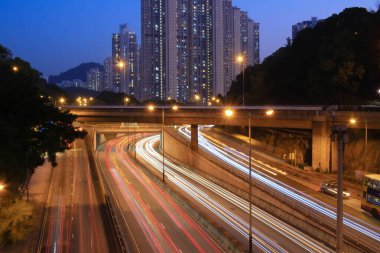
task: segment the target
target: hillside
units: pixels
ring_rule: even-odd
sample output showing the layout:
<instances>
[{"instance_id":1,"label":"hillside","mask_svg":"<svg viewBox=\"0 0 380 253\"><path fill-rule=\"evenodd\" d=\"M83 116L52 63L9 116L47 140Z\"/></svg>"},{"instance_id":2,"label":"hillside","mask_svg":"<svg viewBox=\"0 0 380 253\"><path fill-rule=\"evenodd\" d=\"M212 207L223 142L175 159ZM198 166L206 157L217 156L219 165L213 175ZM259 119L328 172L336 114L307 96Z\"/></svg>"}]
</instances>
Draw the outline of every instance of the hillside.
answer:
<instances>
[{"instance_id":1,"label":"hillside","mask_svg":"<svg viewBox=\"0 0 380 253\"><path fill-rule=\"evenodd\" d=\"M238 104L242 102L243 87L245 87L245 100L247 104L363 104L380 99L376 91L379 87L380 73L380 49L379 45L380 37L380 9L376 12L370 12L362 8L349 8L338 14L335 14L317 24L315 28L302 30L297 36L293 43L281 48L263 61L263 63L247 68L245 72L245 86L241 74L237 76L237 81L233 82L227 97L230 102Z\"/></svg>"},{"instance_id":2,"label":"hillside","mask_svg":"<svg viewBox=\"0 0 380 253\"><path fill-rule=\"evenodd\" d=\"M62 82L62 81L67 80L71 81L75 79L81 79L82 81L86 81L86 76L88 71L93 68L97 68L103 71L103 66L100 64L92 62L88 63L83 63L73 68L61 73L58 75L50 75L48 79L49 83L56 84Z\"/></svg>"}]
</instances>

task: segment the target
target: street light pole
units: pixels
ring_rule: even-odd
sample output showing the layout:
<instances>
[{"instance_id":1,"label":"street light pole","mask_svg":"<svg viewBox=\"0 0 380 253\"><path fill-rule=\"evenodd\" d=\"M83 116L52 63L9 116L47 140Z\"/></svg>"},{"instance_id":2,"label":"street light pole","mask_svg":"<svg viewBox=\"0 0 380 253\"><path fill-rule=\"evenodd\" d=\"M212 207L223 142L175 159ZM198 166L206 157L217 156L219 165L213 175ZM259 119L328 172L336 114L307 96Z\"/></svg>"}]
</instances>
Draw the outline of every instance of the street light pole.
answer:
<instances>
[{"instance_id":1,"label":"street light pole","mask_svg":"<svg viewBox=\"0 0 380 253\"><path fill-rule=\"evenodd\" d=\"M248 123L249 129L249 253L252 253L252 177L251 158L251 147L252 149L251 142L251 115L249 115L249 119Z\"/></svg>"},{"instance_id":2,"label":"street light pole","mask_svg":"<svg viewBox=\"0 0 380 253\"><path fill-rule=\"evenodd\" d=\"M165 158L164 141L164 109L165 109L163 106L162 111L162 139L161 137L162 141L162 152L163 156L162 161L163 164L162 169L162 180L165 184Z\"/></svg>"},{"instance_id":3,"label":"street light pole","mask_svg":"<svg viewBox=\"0 0 380 253\"><path fill-rule=\"evenodd\" d=\"M343 253L343 235L344 231L343 222L343 152L345 140L345 134L347 130L347 125L336 125L333 129L333 135L337 135L338 145L338 178L337 201L337 219L336 242L336 253Z\"/></svg>"},{"instance_id":4,"label":"street light pole","mask_svg":"<svg viewBox=\"0 0 380 253\"><path fill-rule=\"evenodd\" d=\"M367 123L366 116L364 117L365 119L365 149L364 153L365 151L364 158L364 167L366 173L367 170L367 152L368 136L368 127Z\"/></svg>"},{"instance_id":5,"label":"street light pole","mask_svg":"<svg viewBox=\"0 0 380 253\"><path fill-rule=\"evenodd\" d=\"M244 60L242 63L243 71L242 70L243 74L243 108L245 105L245 71Z\"/></svg>"}]
</instances>

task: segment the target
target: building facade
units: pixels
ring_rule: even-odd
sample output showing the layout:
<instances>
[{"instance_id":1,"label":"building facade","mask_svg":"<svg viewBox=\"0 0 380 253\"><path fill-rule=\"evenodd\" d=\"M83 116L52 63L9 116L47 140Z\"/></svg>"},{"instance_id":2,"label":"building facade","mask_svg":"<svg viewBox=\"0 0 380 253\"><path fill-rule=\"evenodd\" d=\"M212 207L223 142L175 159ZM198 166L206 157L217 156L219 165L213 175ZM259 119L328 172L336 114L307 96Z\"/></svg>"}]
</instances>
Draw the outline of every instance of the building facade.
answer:
<instances>
[{"instance_id":1,"label":"building facade","mask_svg":"<svg viewBox=\"0 0 380 253\"><path fill-rule=\"evenodd\" d=\"M319 22L317 18L318 17L312 17L311 20L300 22L292 26L292 40L294 40L299 32L304 29L307 28L314 28L317 24Z\"/></svg>"},{"instance_id":2,"label":"building facade","mask_svg":"<svg viewBox=\"0 0 380 253\"><path fill-rule=\"evenodd\" d=\"M213 96L226 94L234 78L242 70L241 66L236 67L234 60L237 55L243 53L249 56L249 64L252 65L259 61L258 54L259 47L255 40L255 34L258 39L258 24L249 19L247 13L237 8L232 8L232 0L143 0L141 8L142 16L142 38L140 67L142 71L141 75L142 99L156 99L163 100L170 97L184 103L192 102L206 104Z\"/></svg>"},{"instance_id":3,"label":"building facade","mask_svg":"<svg viewBox=\"0 0 380 253\"><path fill-rule=\"evenodd\" d=\"M113 62L112 57L108 57L104 60L103 65L104 70L103 77L103 90L108 91L113 91L113 76L112 72Z\"/></svg>"},{"instance_id":4,"label":"building facade","mask_svg":"<svg viewBox=\"0 0 380 253\"><path fill-rule=\"evenodd\" d=\"M120 69L121 73L121 77L120 92L130 95L136 95L136 89L138 85L138 49L136 33L130 30L127 24L121 24L120 27L120 61L124 63L124 66Z\"/></svg>"},{"instance_id":5,"label":"building facade","mask_svg":"<svg viewBox=\"0 0 380 253\"><path fill-rule=\"evenodd\" d=\"M121 57L120 37L120 36L119 32L112 34L112 91L116 92L120 92L121 88L121 74L122 72L118 65L120 63Z\"/></svg>"},{"instance_id":6,"label":"building facade","mask_svg":"<svg viewBox=\"0 0 380 253\"><path fill-rule=\"evenodd\" d=\"M103 72L96 68L93 69L90 69L87 73L87 88L90 90L97 91L101 92L103 89Z\"/></svg>"}]
</instances>

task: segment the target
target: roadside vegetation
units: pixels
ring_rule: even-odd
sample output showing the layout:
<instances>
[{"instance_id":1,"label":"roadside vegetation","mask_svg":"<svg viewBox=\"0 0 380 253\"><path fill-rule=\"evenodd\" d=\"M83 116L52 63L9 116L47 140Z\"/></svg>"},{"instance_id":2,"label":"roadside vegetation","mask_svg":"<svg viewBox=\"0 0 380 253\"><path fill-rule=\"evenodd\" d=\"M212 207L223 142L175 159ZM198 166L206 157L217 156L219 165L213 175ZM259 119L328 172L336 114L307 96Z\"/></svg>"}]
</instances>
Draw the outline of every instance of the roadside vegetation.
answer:
<instances>
[{"instance_id":1,"label":"roadside vegetation","mask_svg":"<svg viewBox=\"0 0 380 253\"><path fill-rule=\"evenodd\" d=\"M15 242L24 239L34 226L35 217L33 210L33 204L22 200L22 193L28 190L28 183L36 167L43 164L46 158L55 168L56 164L56 153L66 151L75 139L84 137L87 132L78 130L73 126L76 116L67 112L62 112L55 106L55 102L45 94L46 81L40 77L40 73L32 68L29 63L19 58L13 58L10 50L0 45L0 175L0 182L3 186L0 192L0 246ZM3 189L5 184L7 188Z\"/></svg>"},{"instance_id":2,"label":"roadside vegetation","mask_svg":"<svg viewBox=\"0 0 380 253\"><path fill-rule=\"evenodd\" d=\"M380 75L380 9L372 12L362 8L348 8L339 14L335 14L328 18L319 22L315 28L302 30L293 42L289 42L266 59L260 64L247 68L245 72L245 103L253 105L324 105L339 104L343 105L364 104L380 100L378 94ZM243 78L241 73L233 83L225 99L234 104L242 104Z\"/></svg>"}]
</instances>

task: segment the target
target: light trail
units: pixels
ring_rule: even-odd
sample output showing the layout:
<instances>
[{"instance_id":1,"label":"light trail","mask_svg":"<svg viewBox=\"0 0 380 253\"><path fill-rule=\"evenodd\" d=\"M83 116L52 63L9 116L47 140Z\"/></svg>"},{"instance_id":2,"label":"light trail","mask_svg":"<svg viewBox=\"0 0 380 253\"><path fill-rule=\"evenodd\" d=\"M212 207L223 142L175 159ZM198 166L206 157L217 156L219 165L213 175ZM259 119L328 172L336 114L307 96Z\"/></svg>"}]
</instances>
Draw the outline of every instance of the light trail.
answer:
<instances>
[{"instance_id":1,"label":"light trail","mask_svg":"<svg viewBox=\"0 0 380 253\"><path fill-rule=\"evenodd\" d=\"M289 186L274 178L268 176L254 169L252 171L252 177L262 183L300 203L307 206L320 213L336 221L336 212L334 208L296 189ZM216 146L201 135L198 135L199 145L221 160L242 172L248 175L250 170L234 159L232 155ZM380 234L376 232L377 228L369 224L361 225L362 221L348 214L345 214L344 221L345 225L375 240L379 243L380 241ZM190 137L190 132L187 127L182 127L178 130L189 139Z\"/></svg>"},{"instance_id":2,"label":"light trail","mask_svg":"<svg viewBox=\"0 0 380 253\"><path fill-rule=\"evenodd\" d=\"M203 205L220 218L245 237L248 238L249 225L244 220L218 203L198 187L183 178L180 174L182 174L206 188L242 210L248 214L249 212L249 203L243 199L228 191L216 184L200 176L185 168L179 166L166 159L165 162L165 171L168 179L186 192L197 201ZM253 206L252 215L267 225L291 240L309 252L331 252L328 248L321 246L312 239L279 220L262 211L258 208ZM136 147L139 155L153 166L162 173L162 157L154 148L155 143L159 142L159 136L153 136L138 142ZM253 230L254 238L253 242L265 252L284 252L286 251L269 238L256 230Z\"/></svg>"},{"instance_id":3,"label":"light trail","mask_svg":"<svg viewBox=\"0 0 380 253\"><path fill-rule=\"evenodd\" d=\"M141 229L146 240L154 252L181 252L180 243L175 240L176 236L180 236L182 241L186 241L189 247L193 248L193 252L204 252L201 246L199 238L202 238L202 245L207 244L209 249L213 252L221 252L219 248L201 228L183 212L167 193L163 192L161 188L144 174L130 159L125 153L126 149L130 144L131 140L135 139L135 137L120 138L106 143L104 150L104 160L107 166L101 170L106 171L111 175L112 183L107 181L111 189L111 184L115 185L122 196L122 202L126 203L131 214L135 219ZM171 224L163 224L156 215L162 216L164 212L168 216ZM148 196L155 201L151 204L144 196ZM167 232L173 230L169 226L175 228L177 235ZM196 239L189 231L197 233ZM144 191L146 195L142 195L141 191ZM150 208L154 204L156 208Z\"/></svg>"}]
</instances>

